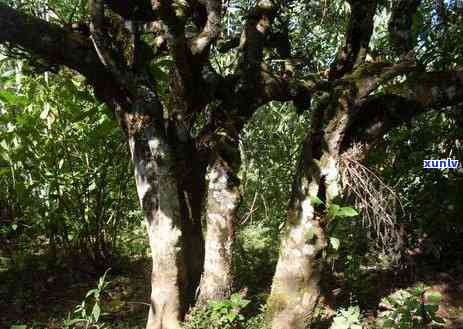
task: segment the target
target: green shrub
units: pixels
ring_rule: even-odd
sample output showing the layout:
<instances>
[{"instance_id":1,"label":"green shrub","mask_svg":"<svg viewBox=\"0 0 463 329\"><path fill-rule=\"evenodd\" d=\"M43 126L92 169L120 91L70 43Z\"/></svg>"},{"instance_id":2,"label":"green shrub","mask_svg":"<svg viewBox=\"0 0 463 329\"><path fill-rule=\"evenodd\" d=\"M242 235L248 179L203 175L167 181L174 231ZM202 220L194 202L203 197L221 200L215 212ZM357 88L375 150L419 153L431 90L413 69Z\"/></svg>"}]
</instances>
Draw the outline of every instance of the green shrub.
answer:
<instances>
[{"instance_id":1,"label":"green shrub","mask_svg":"<svg viewBox=\"0 0 463 329\"><path fill-rule=\"evenodd\" d=\"M382 324L382 328L413 329L423 329L426 325L441 326L445 324L444 320L436 315L441 298L440 293L436 292L427 293L426 287L421 286L404 290L399 290L390 295L382 300L381 305L388 310L379 315Z\"/></svg>"},{"instance_id":2,"label":"green shrub","mask_svg":"<svg viewBox=\"0 0 463 329\"><path fill-rule=\"evenodd\" d=\"M184 324L183 329L230 329L245 328L245 319L241 312L249 303L250 301L245 299L238 293L233 293L229 299L214 301L209 301L207 307L197 307L192 310L187 317L187 320Z\"/></svg>"}]
</instances>

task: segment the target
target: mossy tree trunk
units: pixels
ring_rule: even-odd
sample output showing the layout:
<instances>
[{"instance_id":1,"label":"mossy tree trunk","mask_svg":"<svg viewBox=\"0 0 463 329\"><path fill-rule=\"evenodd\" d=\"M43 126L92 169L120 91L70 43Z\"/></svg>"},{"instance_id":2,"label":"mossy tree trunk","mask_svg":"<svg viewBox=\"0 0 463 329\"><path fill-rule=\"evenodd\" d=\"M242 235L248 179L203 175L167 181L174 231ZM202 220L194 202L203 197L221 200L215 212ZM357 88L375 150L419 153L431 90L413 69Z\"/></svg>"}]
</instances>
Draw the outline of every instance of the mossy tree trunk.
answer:
<instances>
[{"instance_id":1,"label":"mossy tree trunk","mask_svg":"<svg viewBox=\"0 0 463 329\"><path fill-rule=\"evenodd\" d=\"M293 184L286 225L282 238L279 257L272 285L271 294L268 300L268 311L267 320L271 329L303 329L312 315L320 294L319 285L322 262L321 254L326 245L327 238L324 231L326 220L323 213L314 200L324 200L325 205L329 205L334 198L339 194L338 185L339 172L338 167L339 150L343 135L348 123L348 107L344 107L345 101L340 101L339 109L332 118L314 118L311 131L307 135Z\"/></svg>"}]
</instances>

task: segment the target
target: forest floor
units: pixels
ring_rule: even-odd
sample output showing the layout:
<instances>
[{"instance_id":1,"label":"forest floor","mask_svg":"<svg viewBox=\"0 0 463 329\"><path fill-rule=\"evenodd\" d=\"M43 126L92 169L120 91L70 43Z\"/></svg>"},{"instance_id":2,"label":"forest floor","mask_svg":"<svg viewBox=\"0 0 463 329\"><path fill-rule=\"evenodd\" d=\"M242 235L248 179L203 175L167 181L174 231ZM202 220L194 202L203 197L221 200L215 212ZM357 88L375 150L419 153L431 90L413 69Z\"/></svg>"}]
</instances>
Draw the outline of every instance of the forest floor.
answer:
<instances>
[{"instance_id":1,"label":"forest floor","mask_svg":"<svg viewBox=\"0 0 463 329\"><path fill-rule=\"evenodd\" d=\"M325 286L325 294L326 298L324 301L325 307L334 315L336 307L352 304L358 304L370 321L369 322L373 323L377 316L378 309L381 310L380 304L382 299L387 296L400 289L406 289L416 287L421 285L426 287L426 292L439 292L442 298L436 315L444 319L446 323L444 328L453 329L463 329L463 271L459 268L448 268L444 270L440 266L437 268L424 263L412 269L408 268L382 271L380 270L366 271L362 273L361 277L357 278L358 283L354 286L348 286L343 274L337 275L327 275L331 278ZM352 295L352 291L357 292Z\"/></svg>"},{"instance_id":2,"label":"forest floor","mask_svg":"<svg viewBox=\"0 0 463 329\"><path fill-rule=\"evenodd\" d=\"M78 319L78 314L74 313L75 309L84 299L88 291L96 287L100 275L91 270L90 266L86 264L60 264L59 266L47 267L46 262L41 256L35 256L23 261L20 269L14 268L0 272L0 328L8 329L13 325L22 325L27 324L27 329L37 329L41 328L54 329L61 329L62 322L68 315ZM111 328L132 329L144 328L146 319L150 290L148 285L150 273L150 259L141 259L132 260L124 259L118 261L118 265L113 267L109 272L108 276L109 286L105 289L101 303L103 320L111 324ZM90 297L87 304L93 307L93 301Z\"/></svg>"},{"instance_id":3,"label":"forest floor","mask_svg":"<svg viewBox=\"0 0 463 329\"><path fill-rule=\"evenodd\" d=\"M95 288L100 274L93 273L86 264L62 264L51 267L46 265L46 260L39 255L22 260L21 266L4 267L0 269L0 328L8 329L13 325L21 325L25 324L34 329L43 328L56 329L61 328L62 319L73 313L76 306L80 304L89 290ZM373 271L366 273L361 279L356 298L361 308L372 320L376 315L376 311L381 299L396 290L415 286L419 282L442 294L443 298L437 314L447 321L446 329L463 329L463 272L455 270L439 271L424 267L413 271L413 276L408 271L402 272ZM104 319L113 329L133 329L144 328L148 305L149 295L150 260L146 258L122 259L110 270L108 278L110 282L101 304ZM332 282L328 282L325 303L332 310L349 302L353 295L345 293L349 290L341 276L332 276Z\"/></svg>"}]
</instances>

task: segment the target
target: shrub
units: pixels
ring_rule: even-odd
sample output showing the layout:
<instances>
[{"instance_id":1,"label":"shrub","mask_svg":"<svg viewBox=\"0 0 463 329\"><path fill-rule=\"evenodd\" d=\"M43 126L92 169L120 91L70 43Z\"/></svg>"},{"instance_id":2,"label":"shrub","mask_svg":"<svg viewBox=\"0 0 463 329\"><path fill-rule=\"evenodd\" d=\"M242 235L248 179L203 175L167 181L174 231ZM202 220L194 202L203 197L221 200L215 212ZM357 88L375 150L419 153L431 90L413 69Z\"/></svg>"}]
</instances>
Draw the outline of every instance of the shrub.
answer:
<instances>
[{"instance_id":1,"label":"shrub","mask_svg":"<svg viewBox=\"0 0 463 329\"><path fill-rule=\"evenodd\" d=\"M183 328L186 329L230 329L245 328L245 319L241 312L249 303L250 301L245 299L238 293L233 293L229 299L214 301L209 301L207 307L198 307L193 309L189 314Z\"/></svg>"},{"instance_id":2,"label":"shrub","mask_svg":"<svg viewBox=\"0 0 463 329\"><path fill-rule=\"evenodd\" d=\"M404 328L411 329L423 329L426 325L441 326L445 324L444 320L436 315L441 298L440 292L431 292L427 293L427 288L422 285L417 287L404 290L399 290L390 295L382 300L380 306L387 309L379 315L383 328L395 328L400 329Z\"/></svg>"}]
</instances>

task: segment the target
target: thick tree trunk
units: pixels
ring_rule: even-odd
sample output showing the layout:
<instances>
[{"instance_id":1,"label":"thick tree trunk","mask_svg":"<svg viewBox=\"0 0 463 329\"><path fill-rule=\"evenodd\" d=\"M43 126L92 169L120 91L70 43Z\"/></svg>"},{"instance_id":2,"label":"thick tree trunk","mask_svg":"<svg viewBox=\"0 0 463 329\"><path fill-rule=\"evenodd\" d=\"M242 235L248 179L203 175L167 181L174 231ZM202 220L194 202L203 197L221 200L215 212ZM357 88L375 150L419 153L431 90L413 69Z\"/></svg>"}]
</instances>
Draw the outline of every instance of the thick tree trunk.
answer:
<instances>
[{"instance_id":1,"label":"thick tree trunk","mask_svg":"<svg viewBox=\"0 0 463 329\"><path fill-rule=\"evenodd\" d=\"M159 137L155 129L149 126L142 128L134 135L129 135L129 143L135 168L135 175L138 194L144 213L152 255L153 267L151 283L151 303L147 325L147 329L177 329L185 311L184 298L183 294L186 290L187 280L182 244L182 233L180 219L180 208L175 171L175 165L171 150L163 139Z\"/></svg>"},{"instance_id":2,"label":"thick tree trunk","mask_svg":"<svg viewBox=\"0 0 463 329\"><path fill-rule=\"evenodd\" d=\"M346 111L339 111L328 123L323 130L314 127L306 139L301 159L293 186L285 232L282 238L280 253L272 286L271 294L268 301L268 321L272 329L303 329L311 317L320 293L319 284L322 263L321 252L326 245L326 237L322 227L323 216L314 205L313 198L324 199L327 206L338 194L338 175L337 160L339 152L339 145L346 127L348 117Z\"/></svg>"},{"instance_id":3,"label":"thick tree trunk","mask_svg":"<svg viewBox=\"0 0 463 329\"><path fill-rule=\"evenodd\" d=\"M209 167L207 175L208 185L207 206L206 210L207 224L207 228L205 242L205 253L204 270L200 284L200 293L197 305L202 306L206 304L208 300L217 300L226 298L230 296L232 285L232 247L234 232L234 222L238 205L240 200L240 193L238 187L239 182L232 168L222 157L218 156Z\"/></svg>"},{"instance_id":4,"label":"thick tree trunk","mask_svg":"<svg viewBox=\"0 0 463 329\"><path fill-rule=\"evenodd\" d=\"M309 178L302 177L294 183L292 198L289 208L286 230L281 242L280 253L272 286L271 294L268 301L268 321L272 329L301 329L305 328L306 321L316 305L319 295L320 266L320 252L326 245L324 232L320 224L320 217L316 213L311 197L317 197L320 187L320 171L313 159L308 166L310 173Z\"/></svg>"}]
</instances>

